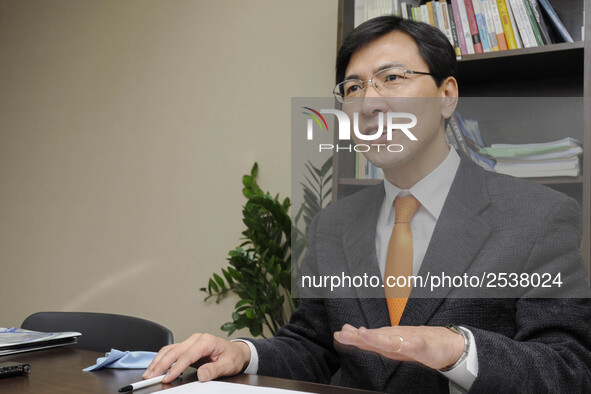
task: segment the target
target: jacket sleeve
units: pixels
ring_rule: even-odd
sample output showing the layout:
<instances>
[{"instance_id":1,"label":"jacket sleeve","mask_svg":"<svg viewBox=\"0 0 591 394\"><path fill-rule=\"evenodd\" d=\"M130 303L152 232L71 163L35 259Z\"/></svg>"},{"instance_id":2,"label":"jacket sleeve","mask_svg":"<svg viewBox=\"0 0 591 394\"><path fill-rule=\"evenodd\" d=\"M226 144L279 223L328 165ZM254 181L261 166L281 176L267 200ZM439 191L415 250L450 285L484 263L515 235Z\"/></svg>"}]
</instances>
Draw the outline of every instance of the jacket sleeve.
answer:
<instances>
[{"instance_id":1,"label":"jacket sleeve","mask_svg":"<svg viewBox=\"0 0 591 394\"><path fill-rule=\"evenodd\" d=\"M479 374L469 391L477 393L498 392L591 392L591 305L586 271L579 251L580 241L580 218L576 202L569 199L558 202L546 217L533 246L527 264L527 272L561 272L564 291L555 298L535 298L536 294L526 294L515 302L515 334L511 337L496 332L470 327L475 339L478 351Z\"/></svg>"},{"instance_id":2,"label":"jacket sleeve","mask_svg":"<svg viewBox=\"0 0 591 394\"><path fill-rule=\"evenodd\" d=\"M300 305L291 317L289 323L282 327L274 338L256 340L252 341L257 351L259 358L259 366L257 374L323 383L329 383L332 376L340 366L339 360L333 345L333 339L323 298L300 298ZM308 249L306 254L305 265L309 270L316 266L315 240L319 215L317 215L310 226L308 233Z\"/></svg>"}]
</instances>

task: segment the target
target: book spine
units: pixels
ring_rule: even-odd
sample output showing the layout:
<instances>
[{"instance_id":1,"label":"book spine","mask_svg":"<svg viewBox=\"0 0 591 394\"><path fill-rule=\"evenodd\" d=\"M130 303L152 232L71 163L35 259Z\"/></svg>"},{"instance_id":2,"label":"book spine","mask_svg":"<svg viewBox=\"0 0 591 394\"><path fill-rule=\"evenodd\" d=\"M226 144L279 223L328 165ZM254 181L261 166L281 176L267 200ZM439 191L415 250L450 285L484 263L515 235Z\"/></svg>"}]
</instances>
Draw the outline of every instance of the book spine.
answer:
<instances>
[{"instance_id":1,"label":"book spine","mask_svg":"<svg viewBox=\"0 0 591 394\"><path fill-rule=\"evenodd\" d=\"M527 48L534 46L530 39L530 35L528 34L527 23L522 14L520 9L519 4L522 4L520 0L509 0L509 5L513 14L515 21L517 27L524 47Z\"/></svg>"},{"instance_id":2,"label":"book spine","mask_svg":"<svg viewBox=\"0 0 591 394\"><path fill-rule=\"evenodd\" d=\"M536 22L539 27L545 45L553 44L549 34L548 28L543 18L537 0L529 0L530 6Z\"/></svg>"},{"instance_id":3,"label":"book spine","mask_svg":"<svg viewBox=\"0 0 591 394\"><path fill-rule=\"evenodd\" d=\"M466 142L463 137L461 132L460 127L455 117L456 116L452 116L449 121L449 126L450 126L456 141L459 147L460 152L467 158L473 159L469 148Z\"/></svg>"},{"instance_id":4,"label":"book spine","mask_svg":"<svg viewBox=\"0 0 591 394\"><path fill-rule=\"evenodd\" d=\"M469 24L470 31L474 46L475 53L483 53L483 49L476 19L473 7L472 0L459 0L464 2L465 7Z\"/></svg>"},{"instance_id":5,"label":"book spine","mask_svg":"<svg viewBox=\"0 0 591 394\"><path fill-rule=\"evenodd\" d=\"M573 42L573 40L569 33L548 1L549 0L538 0L540 4L550 19L550 20L554 26L565 42Z\"/></svg>"},{"instance_id":6,"label":"book spine","mask_svg":"<svg viewBox=\"0 0 591 394\"><path fill-rule=\"evenodd\" d=\"M492 51L499 51L499 45L497 39L496 31L493 19L492 12L490 4L489 5L490 0L481 0L484 13L489 36L489 41Z\"/></svg>"},{"instance_id":7,"label":"book spine","mask_svg":"<svg viewBox=\"0 0 591 394\"><path fill-rule=\"evenodd\" d=\"M457 0L451 0L451 2L448 6L448 10L450 18L452 25L452 35L455 26L455 30L459 44L460 48L460 53L463 55L468 54L468 51L464 33L462 27L462 23L458 6Z\"/></svg>"},{"instance_id":8,"label":"book spine","mask_svg":"<svg viewBox=\"0 0 591 394\"><path fill-rule=\"evenodd\" d=\"M426 4L422 4L419 9L420 11L420 21L424 22L422 23L430 24L429 17L428 7Z\"/></svg>"},{"instance_id":9,"label":"book spine","mask_svg":"<svg viewBox=\"0 0 591 394\"><path fill-rule=\"evenodd\" d=\"M355 8L354 17L354 26L356 27L360 24L367 20L367 11L366 0L355 0L355 5L354 10Z\"/></svg>"},{"instance_id":10,"label":"book spine","mask_svg":"<svg viewBox=\"0 0 591 394\"><path fill-rule=\"evenodd\" d=\"M429 23L431 26L438 27L437 14L436 16L435 11L433 7L433 3L434 2L430 1L426 3L428 11L429 19Z\"/></svg>"},{"instance_id":11,"label":"book spine","mask_svg":"<svg viewBox=\"0 0 591 394\"><path fill-rule=\"evenodd\" d=\"M356 178L359 179L367 179L368 163L367 159L365 157L362 153L357 152L356 155Z\"/></svg>"},{"instance_id":12,"label":"book spine","mask_svg":"<svg viewBox=\"0 0 591 394\"><path fill-rule=\"evenodd\" d=\"M508 49L506 38L504 31L503 26L498 7L497 0L488 0L490 6L492 11L493 20L498 43L500 51Z\"/></svg>"},{"instance_id":13,"label":"book spine","mask_svg":"<svg viewBox=\"0 0 591 394\"><path fill-rule=\"evenodd\" d=\"M460 148L452 130L450 123L450 121L448 121L448 123L446 127L445 128L445 138L447 143L453 147L456 151L460 151Z\"/></svg>"},{"instance_id":14,"label":"book spine","mask_svg":"<svg viewBox=\"0 0 591 394\"><path fill-rule=\"evenodd\" d=\"M540 45L537 40L531 20L526 7L526 3L528 3L528 0L516 0L517 5L520 14L525 26L526 34L528 35L528 39L532 47L535 47Z\"/></svg>"},{"instance_id":15,"label":"book spine","mask_svg":"<svg viewBox=\"0 0 591 394\"><path fill-rule=\"evenodd\" d=\"M450 31L453 39L453 43L456 56L461 56L462 54L461 46L460 41L460 35L457 29L458 29L455 20L455 16L453 12L452 4L445 4L444 10L446 8L450 27ZM465 46L465 40L464 42L464 48Z\"/></svg>"},{"instance_id":16,"label":"book spine","mask_svg":"<svg viewBox=\"0 0 591 394\"><path fill-rule=\"evenodd\" d=\"M405 19L409 19L407 8L407 4L404 2L403 1L400 5L401 17Z\"/></svg>"},{"instance_id":17,"label":"book spine","mask_svg":"<svg viewBox=\"0 0 591 394\"><path fill-rule=\"evenodd\" d=\"M531 26L533 32L534 38L538 46L542 46L544 45L544 41L542 36L538 25L530 5L529 0L523 0L523 2L526 14Z\"/></svg>"},{"instance_id":18,"label":"book spine","mask_svg":"<svg viewBox=\"0 0 591 394\"><path fill-rule=\"evenodd\" d=\"M400 0L392 0L392 14L400 17L401 15Z\"/></svg>"},{"instance_id":19,"label":"book spine","mask_svg":"<svg viewBox=\"0 0 591 394\"><path fill-rule=\"evenodd\" d=\"M515 20L515 16L509 2L511 0L506 0L506 3L510 19L511 26L513 27L513 30L516 43L518 48L522 48L524 47L518 27Z\"/></svg>"},{"instance_id":20,"label":"book spine","mask_svg":"<svg viewBox=\"0 0 591 394\"><path fill-rule=\"evenodd\" d=\"M391 0L385 0L381 1L381 8L377 16L389 15L393 15L393 1Z\"/></svg>"},{"instance_id":21,"label":"book spine","mask_svg":"<svg viewBox=\"0 0 591 394\"><path fill-rule=\"evenodd\" d=\"M474 42L473 41L469 23L467 13L465 6L464 0L456 0L458 6L459 12L461 19L461 23L464 34L467 50L467 54L474 54L475 52Z\"/></svg>"},{"instance_id":22,"label":"book spine","mask_svg":"<svg viewBox=\"0 0 591 394\"><path fill-rule=\"evenodd\" d=\"M507 42L508 49L516 49L518 48L513 29L510 18L510 14L505 2L505 0L496 0L503 28Z\"/></svg>"},{"instance_id":23,"label":"book spine","mask_svg":"<svg viewBox=\"0 0 591 394\"><path fill-rule=\"evenodd\" d=\"M485 16L483 12L481 0L472 0L472 3L474 11L483 50L483 52L491 52L492 50L489 40L488 28L486 23Z\"/></svg>"},{"instance_id":24,"label":"book spine","mask_svg":"<svg viewBox=\"0 0 591 394\"><path fill-rule=\"evenodd\" d=\"M379 5L380 6L379 2L369 0L367 1L366 10L367 8L366 15L367 20L372 19L378 15L380 11Z\"/></svg>"},{"instance_id":25,"label":"book spine","mask_svg":"<svg viewBox=\"0 0 591 394\"><path fill-rule=\"evenodd\" d=\"M446 36L452 45L453 45L453 41L451 41L451 37L447 34L446 26L446 22L444 19L441 4L439 1L435 0L433 3L434 13L435 18L437 22L437 26Z\"/></svg>"},{"instance_id":26,"label":"book spine","mask_svg":"<svg viewBox=\"0 0 591 394\"><path fill-rule=\"evenodd\" d=\"M447 37L454 49L456 56L460 56L461 54L457 33L454 36L454 32L452 30L452 20L453 16L449 14L448 4L443 0L439 0L439 9L441 12L443 23L443 27L445 31Z\"/></svg>"}]
</instances>

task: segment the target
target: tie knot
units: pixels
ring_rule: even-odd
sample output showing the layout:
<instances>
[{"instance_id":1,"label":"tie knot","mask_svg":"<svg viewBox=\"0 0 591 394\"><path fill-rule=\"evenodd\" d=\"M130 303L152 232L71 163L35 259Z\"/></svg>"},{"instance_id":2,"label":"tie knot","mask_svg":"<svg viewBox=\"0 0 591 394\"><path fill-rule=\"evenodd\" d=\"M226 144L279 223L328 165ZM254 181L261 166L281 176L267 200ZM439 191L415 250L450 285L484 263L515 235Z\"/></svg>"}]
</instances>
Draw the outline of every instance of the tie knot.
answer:
<instances>
[{"instance_id":1,"label":"tie knot","mask_svg":"<svg viewBox=\"0 0 591 394\"><path fill-rule=\"evenodd\" d=\"M420 206L420 202L412 195L401 197L396 197L394 202L395 208L395 223L409 223L412 218Z\"/></svg>"}]
</instances>

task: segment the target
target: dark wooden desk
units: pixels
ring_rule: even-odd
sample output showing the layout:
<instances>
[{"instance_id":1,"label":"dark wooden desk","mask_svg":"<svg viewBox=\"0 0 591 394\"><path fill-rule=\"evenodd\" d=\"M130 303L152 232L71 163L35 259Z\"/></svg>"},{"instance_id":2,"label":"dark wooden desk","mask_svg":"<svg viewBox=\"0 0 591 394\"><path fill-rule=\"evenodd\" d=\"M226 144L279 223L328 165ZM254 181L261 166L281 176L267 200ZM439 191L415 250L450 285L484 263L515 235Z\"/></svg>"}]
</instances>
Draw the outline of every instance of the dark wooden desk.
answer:
<instances>
[{"instance_id":1,"label":"dark wooden desk","mask_svg":"<svg viewBox=\"0 0 591 394\"><path fill-rule=\"evenodd\" d=\"M82 372L83 368L95 364L97 358L105 354L95 352L64 347L0 357L0 361L19 361L31 364L31 373L27 376L22 376L0 379L0 392L14 394L26 393L43 394L59 393L60 394L79 393L89 394L118 393L118 388L140 380L143 370L103 369L91 372ZM370 393L365 391L333 386L254 375L246 375L242 374L232 377L219 379L223 381L261 386L330 394L342 393L346 394L363 393ZM178 379L170 384L159 384L132 392L135 394L146 394L197 380L195 369L189 368L181 379Z\"/></svg>"}]
</instances>

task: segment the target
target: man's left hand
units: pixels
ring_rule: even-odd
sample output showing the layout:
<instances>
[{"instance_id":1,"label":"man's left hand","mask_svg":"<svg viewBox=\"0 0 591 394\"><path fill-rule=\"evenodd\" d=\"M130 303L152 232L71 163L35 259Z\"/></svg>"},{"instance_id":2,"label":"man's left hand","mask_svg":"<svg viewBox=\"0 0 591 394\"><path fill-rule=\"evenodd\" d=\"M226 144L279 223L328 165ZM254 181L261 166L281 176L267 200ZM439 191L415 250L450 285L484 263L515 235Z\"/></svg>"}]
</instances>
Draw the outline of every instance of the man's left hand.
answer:
<instances>
[{"instance_id":1,"label":"man's left hand","mask_svg":"<svg viewBox=\"0 0 591 394\"><path fill-rule=\"evenodd\" d=\"M443 327L421 326L394 326L375 329L368 329L364 327L356 328L345 323L341 331L334 332L334 338L339 343L378 353L387 358L400 361L414 361L434 369L441 369L454 364L461 356L464 350L464 341L462 336Z\"/></svg>"}]
</instances>

